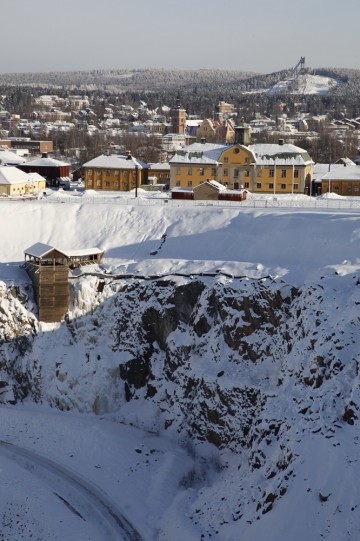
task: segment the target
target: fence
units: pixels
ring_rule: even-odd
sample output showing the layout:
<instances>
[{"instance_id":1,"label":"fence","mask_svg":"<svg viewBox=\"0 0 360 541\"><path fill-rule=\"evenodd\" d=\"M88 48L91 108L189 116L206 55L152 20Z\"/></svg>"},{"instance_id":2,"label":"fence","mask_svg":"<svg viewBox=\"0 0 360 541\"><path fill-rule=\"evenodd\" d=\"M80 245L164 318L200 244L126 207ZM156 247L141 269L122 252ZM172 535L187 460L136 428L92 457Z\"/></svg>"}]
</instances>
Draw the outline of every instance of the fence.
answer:
<instances>
[{"instance_id":1,"label":"fence","mask_svg":"<svg viewBox=\"0 0 360 541\"><path fill-rule=\"evenodd\" d=\"M227 208L231 207L235 208L284 209L288 208L307 209L360 210L360 198L334 199L324 199L309 197L276 197L249 198L243 202L235 201L199 201L175 200L163 198L123 197L114 197L98 196L90 197L65 195L60 197L55 197L51 196L35 200L39 203L44 204L66 204L99 205L136 206L154 206L159 205L171 207L214 207ZM6 198L1 198L0 202L21 201L31 203L35 199L19 198L14 199Z\"/></svg>"}]
</instances>

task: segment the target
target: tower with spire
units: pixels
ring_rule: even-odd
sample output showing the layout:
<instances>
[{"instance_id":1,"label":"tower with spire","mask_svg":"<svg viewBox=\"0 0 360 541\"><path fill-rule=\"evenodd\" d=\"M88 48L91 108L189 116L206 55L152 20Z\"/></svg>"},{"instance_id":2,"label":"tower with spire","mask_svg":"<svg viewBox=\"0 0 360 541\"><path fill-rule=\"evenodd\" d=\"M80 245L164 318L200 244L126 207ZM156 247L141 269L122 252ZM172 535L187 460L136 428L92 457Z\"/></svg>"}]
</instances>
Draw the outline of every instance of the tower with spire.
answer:
<instances>
[{"instance_id":1,"label":"tower with spire","mask_svg":"<svg viewBox=\"0 0 360 541\"><path fill-rule=\"evenodd\" d=\"M171 111L172 133L179 134L185 134L186 124L186 110L181 106L180 95L178 92L175 104Z\"/></svg>"}]
</instances>

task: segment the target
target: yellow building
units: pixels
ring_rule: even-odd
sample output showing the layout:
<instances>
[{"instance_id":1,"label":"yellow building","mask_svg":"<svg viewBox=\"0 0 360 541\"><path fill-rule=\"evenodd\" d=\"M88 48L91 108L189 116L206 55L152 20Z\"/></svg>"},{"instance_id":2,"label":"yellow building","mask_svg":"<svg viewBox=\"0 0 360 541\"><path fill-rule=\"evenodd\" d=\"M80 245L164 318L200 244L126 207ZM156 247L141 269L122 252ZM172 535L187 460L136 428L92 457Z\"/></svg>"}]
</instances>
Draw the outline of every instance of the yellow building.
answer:
<instances>
[{"instance_id":1,"label":"yellow building","mask_svg":"<svg viewBox=\"0 0 360 541\"><path fill-rule=\"evenodd\" d=\"M244 183L244 188L256 193L272 193L281 194L288 193L309 194L309 192L314 164L307 151L292 144L285 144L281 139L278 144L261 144L249 145L249 149L255 154L255 160L251 178Z\"/></svg>"},{"instance_id":2,"label":"yellow building","mask_svg":"<svg viewBox=\"0 0 360 541\"><path fill-rule=\"evenodd\" d=\"M310 186L313 163L307 152L299 147L281 142L277 144L247 145L241 143L247 140L247 126L246 128L235 133L235 144L206 143L205 141L187 146L177 152L170 161L170 189L177 188L192 188L207 180L215 180L230 189L246 189L254 193L307 193Z\"/></svg>"},{"instance_id":3,"label":"yellow building","mask_svg":"<svg viewBox=\"0 0 360 541\"><path fill-rule=\"evenodd\" d=\"M333 164L327 168L331 169L321 177L321 193L335 193L342 196L360 196L360 166L356 165L337 164Z\"/></svg>"},{"instance_id":4,"label":"yellow building","mask_svg":"<svg viewBox=\"0 0 360 541\"><path fill-rule=\"evenodd\" d=\"M135 158L129 153L126 155L101 155L91 160L83 165L83 170L85 189L124 191L129 191L147 183L148 165Z\"/></svg>"},{"instance_id":5,"label":"yellow building","mask_svg":"<svg viewBox=\"0 0 360 541\"><path fill-rule=\"evenodd\" d=\"M170 161L170 190L176 187L187 188L192 188L207 180L214 180L232 189L237 189L241 187L240 182L242 178L250 178L251 172L251 164L254 162L255 158L251 151L245 146L239 144L229 145L231 144L208 143L204 141L200 143L195 143L177 151Z\"/></svg>"},{"instance_id":6,"label":"yellow building","mask_svg":"<svg viewBox=\"0 0 360 541\"><path fill-rule=\"evenodd\" d=\"M42 192L46 187L46 179L37 173L26 173L16 167L10 166L0 166L0 194L9 196L32 195Z\"/></svg>"}]
</instances>

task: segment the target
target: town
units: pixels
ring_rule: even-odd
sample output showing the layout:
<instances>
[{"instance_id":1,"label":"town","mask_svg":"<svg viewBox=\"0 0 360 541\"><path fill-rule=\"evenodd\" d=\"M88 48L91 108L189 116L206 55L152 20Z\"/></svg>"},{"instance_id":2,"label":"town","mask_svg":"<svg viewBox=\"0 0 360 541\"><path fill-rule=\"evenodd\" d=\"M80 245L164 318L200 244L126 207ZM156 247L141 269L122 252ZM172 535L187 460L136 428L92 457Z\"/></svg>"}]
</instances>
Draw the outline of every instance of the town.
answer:
<instances>
[{"instance_id":1,"label":"town","mask_svg":"<svg viewBox=\"0 0 360 541\"><path fill-rule=\"evenodd\" d=\"M336 90L344 85L344 77L334 73L317 73L304 67L306 58L302 57L296 66L285 73L273 74L268 88L249 92L240 90L235 100L212 96L213 106L209 108L209 96L204 85L205 107L190 104L188 90L163 91L163 102L159 93L141 96L138 91L131 99L129 94L91 91L74 94L70 85L58 93L43 94L42 84L28 92L21 86L15 89L7 83L1 86L0 137L0 195L14 197L34 196L46 193L46 189L79 189L125 193L139 190L168 192L173 199L209 199L243 201L248 194L303 194L315 196L330 192L342 196L360 197L360 164L359 150L360 116L347 95L337 94ZM244 78L249 88L259 87L259 81Z\"/></svg>"}]
</instances>

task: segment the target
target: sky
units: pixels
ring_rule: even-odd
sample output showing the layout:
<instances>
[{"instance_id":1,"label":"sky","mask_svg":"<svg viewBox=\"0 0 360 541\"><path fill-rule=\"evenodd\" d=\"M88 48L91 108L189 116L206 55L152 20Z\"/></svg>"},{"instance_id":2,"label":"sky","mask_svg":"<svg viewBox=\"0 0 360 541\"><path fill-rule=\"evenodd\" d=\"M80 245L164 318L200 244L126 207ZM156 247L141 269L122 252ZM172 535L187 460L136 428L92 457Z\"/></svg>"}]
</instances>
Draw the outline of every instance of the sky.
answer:
<instances>
[{"instance_id":1,"label":"sky","mask_svg":"<svg viewBox=\"0 0 360 541\"><path fill-rule=\"evenodd\" d=\"M360 464L358 459L359 423L350 426L340 420L339 405L333 406L337 395L358 402L358 377L353 376L350 359L358 349L352 325L358 320L360 216L358 210L336 210L337 198L316 200L335 204L333 208L314 208L315 200L302 195L295 198L304 208L291 207L288 195L282 198L287 208L224 207L164 204L162 200L134 199L134 193L123 197L132 204L122 206L118 198L106 199L94 193L55 192L40 201L1 201L0 229L13 232L0 243L0 292L1 332L11 333L11 324L21 319L25 335L28 312L13 294L4 295L4 282L20 284L26 275L22 265L24 249L38 240L59 247L81 248L96 244L106 250L102 264L107 270L158 273L177 271L193 273L221 268L250 278L278 274L277 282L263 278L261 282L277 291L295 282L311 286L302 303L309 303L309 326L316 311L319 320L309 339L340 329L336 358L346 359L337 379L328 367L322 388L301 387L294 373L308 373L299 361L313 357L308 346L303 357L298 352L289 357L289 371L284 370L284 384L278 384L277 368L284 360L258 363L234 363L241 385L257 386L265 395L263 419L284 419L278 443L283 443L284 453L271 436L255 443L267 459L263 469L249 468L247 452L235 454L223 450L219 457L214 447L187 447L170 431L154 430L157 410L148 399L125 403L112 377L124 352L113 347L113 322L118 312L116 281L105 288L100 306L96 276L78 277L78 302L68 312L78 332L75 344L65 324L40 324L34 338L34 362L41 364L43 398L75 408L66 413L25 400L21 406L0 408L0 519L2 540L75 541L125 541L114 517L129 521L145 541L199 541L208 525L217 525L221 533L211 536L212 541L239 541L253 541L357 539L360 523L358 507ZM276 492L285 478L286 494L275 502L272 513L260 514L254 509L261 493ZM223 366L213 361L209 353L194 360L194 375L206 371L208 379ZM97 396L108 397L115 417L103 411L96 417L90 413ZM295 457L290 470L265 478L281 461L290 447ZM207 458L207 474L202 484L186 487L184 480L204 473L202 456ZM213 280L241 293L241 281L222 275ZM2 344L2 356L12 358L12 345L9 337ZM101 322L101 332L90 336L84 330ZM149 255L160 243L165 231L168 238L155 256ZM216 351L217 334L208 338L212 353ZM210 468L217 458L227 466L219 469ZM216 380L225 390L229 374ZM190 339L184 324L181 329L183 343ZM224 367L229 370L226 360L228 351L223 345ZM1 386L1 398L12 389ZM319 494L327 495L329 501L320 503ZM233 519L239 508L245 515ZM184 279L172 277L180 285Z\"/></svg>"},{"instance_id":2,"label":"sky","mask_svg":"<svg viewBox=\"0 0 360 541\"><path fill-rule=\"evenodd\" d=\"M131 0L64 0L60 2L52 0L19 0L2 5L2 20L8 22L2 25L3 52L0 67L0 73L64 71L101 69L149 68L194 69L225 69L268 73L295 66L301 57L305 57L307 68L329 67L360 68L358 21L360 17L360 4L358 0L346 0L342 3L337 0L252 0L181 0Z\"/></svg>"}]
</instances>

